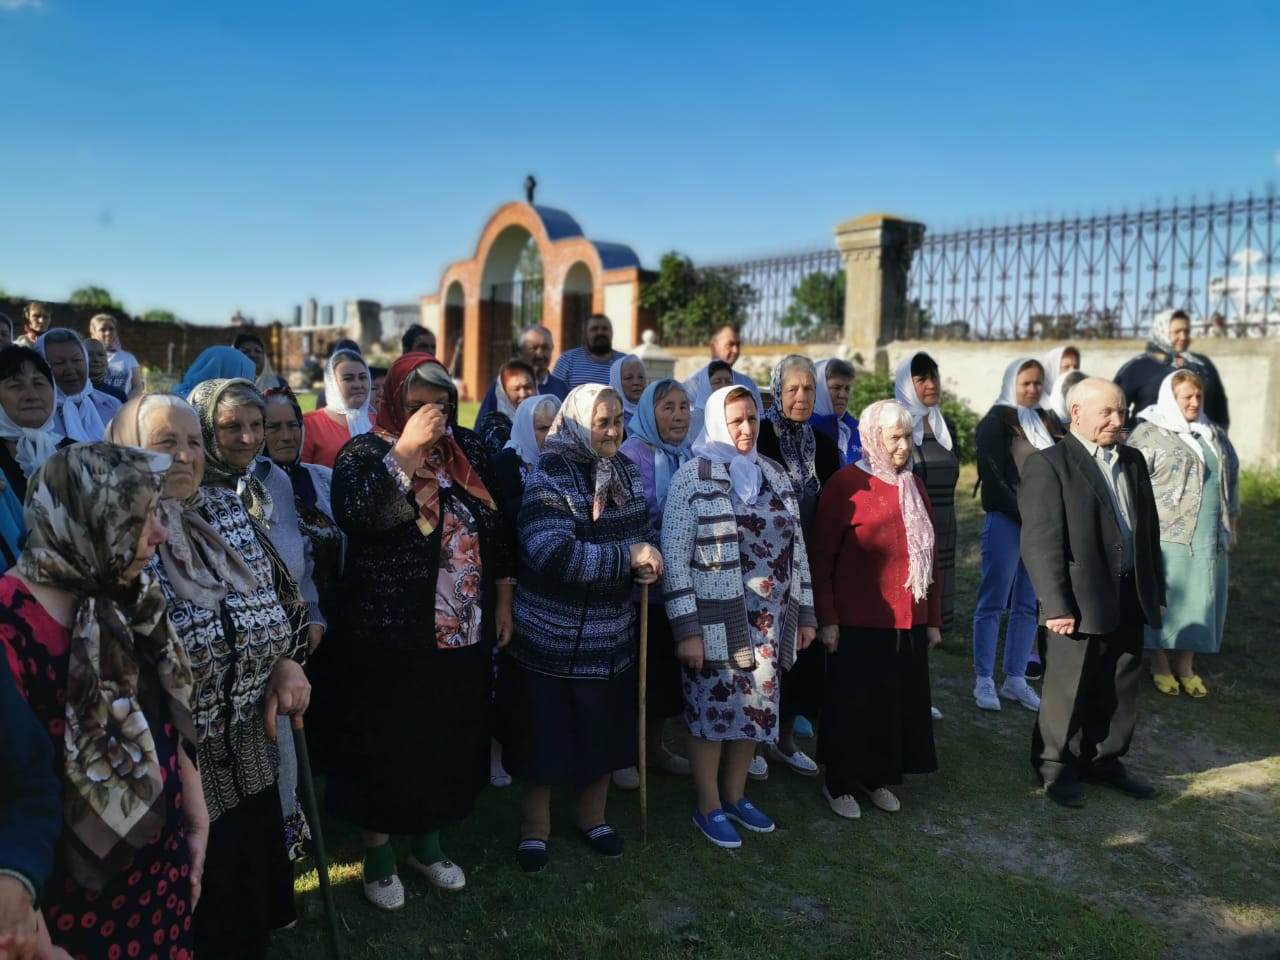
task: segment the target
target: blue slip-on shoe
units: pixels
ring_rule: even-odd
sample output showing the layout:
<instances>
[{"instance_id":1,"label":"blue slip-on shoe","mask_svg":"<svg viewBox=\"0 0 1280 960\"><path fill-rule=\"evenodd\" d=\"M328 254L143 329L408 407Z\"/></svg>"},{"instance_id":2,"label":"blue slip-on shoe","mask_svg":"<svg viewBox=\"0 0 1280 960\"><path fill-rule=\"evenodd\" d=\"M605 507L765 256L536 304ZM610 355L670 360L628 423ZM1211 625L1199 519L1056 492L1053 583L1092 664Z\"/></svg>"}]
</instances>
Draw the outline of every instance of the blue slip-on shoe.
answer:
<instances>
[{"instance_id":1,"label":"blue slip-on shoe","mask_svg":"<svg viewBox=\"0 0 1280 960\"><path fill-rule=\"evenodd\" d=\"M710 842L722 848L729 849L740 848L742 841L734 827L730 824L724 810L717 809L704 816L695 809L693 817L693 822Z\"/></svg>"},{"instance_id":2,"label":"blue slip-on shoe","mask_svg":"<svg viewBox=\"0 0 1280 960\"><path fill-rule=\"evenodd\" d=\"M749 799L743 797L737 804L723 803L724 814L731 820L743 827L754 832L767 833L774 831L775 827L774 821L753 805Z\"/></svg>"}]
</instances>

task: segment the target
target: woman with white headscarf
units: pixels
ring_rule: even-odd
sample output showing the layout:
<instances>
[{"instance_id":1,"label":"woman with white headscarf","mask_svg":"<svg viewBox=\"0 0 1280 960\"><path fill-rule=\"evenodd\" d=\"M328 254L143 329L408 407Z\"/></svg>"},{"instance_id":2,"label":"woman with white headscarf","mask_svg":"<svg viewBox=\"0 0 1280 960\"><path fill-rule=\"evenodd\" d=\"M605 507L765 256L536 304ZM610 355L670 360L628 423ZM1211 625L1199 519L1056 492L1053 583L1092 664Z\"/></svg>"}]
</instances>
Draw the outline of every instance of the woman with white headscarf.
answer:
<instances>
[{"instance_id":1,"label":"woman with white headscarf","mask_svg":"<svg viewBox=\"0 0 1280 960\"><path fill-rule=\"evenodd\" d=\"M1037 602L1035 592L1020 556L1021 515L1018 507L1017 492L1023 466L1030 454L1053 446L1064 432L1056 416L1040 407L1044 371L1039 361L1022 357L1007 366L1000 396L977 427L978 466L985 520L981 543L982 571L973 624L975 679L974 700L981 709L1000 710L1000 695L1033 711L1039 709L1039 697L1026 682L1026 668L1037 633ZM997 696L993 673L1002 615L1007 608L1009 612L1005 644L1004 667L1006 678Z\"/></svg>"},{"instance_id":2,"label":"woman with white headscarf","mask_svg":"<svg viewBox=\"0 0 1280 960\"><path fill-rule=\"evenodd\" d=\"M621 398L609 387L586 383L569 392L546 438L538 466L528 473L519 518L519 572L514 604L515 633L501 677L500 727L504 764L523 785L521 838L516 860L526 872L539 872L548 862L551 786L561 784L577 788L576 825L586 843L600 856L619 857L623 840L604 818L611 772L636 764L638 752L636 724L638 686L633 582L654 583L661 574L662 561L646 511L643 487L636 467L618 452L623 435Z\"/></svg>"},{"instance_id":3,"label":"woman with white headscarf","mask_svg":"<svg viewBox=\"0 0 1280 960\"><path fill-rule=\"evenodd\" d=\"M65 328L52 328L41 335L34 348L46 359L54 378L56 401L55 428L59 434L75 442L96 442L103 438L106 425L122 405L119 400L95 389L89 378L89 355L84 343L75 331Z\"/></svg>"},{"instance_id":4,"label":"woman with white headscarf","mask_svg":"<svg viewBox=\"0 0 1280 960\"><path fill-rule=\"evenodd\" d=\"M824 795L833 812L849 820L861 816L854 789L864 791L876 808L893 813L901 804L888 785L901 784L904 774L930 773L938 768L930 716L928 648L941 642L941 608L934 579L935 545L934 520L923 481L911 472L913 419L905 406L891 399L870 404L859 417L863 455L856 465L841 470L822 491L813 546L814 593L828 665L824 707L818 747L819 758L826 764Z\"/></svg>"},{"instance_id":5,"label":"woman with white headscarf","mask_svg":"<svg viewBox=\"0 0 1280 960\"><path fill-rule=\"evenodd\" d=\"M1168 375L1161 384L1158 403L1138 413L1139 424L1128 443L1143 453L1147 461L1160 522L1161 553L1169 600L1159 629L1146 627L1145 645L1150 653L1154 683L1163 694L1177 695L1180 689L1196 699L1208 693L1192 664L1195 653L1218 653L1222 641L1228 597L1228 550L1234 545L1239 511L1239 468L1237 455L1224 431L1210 422L1203 410L1203 385L1198 375L1186 369ZM1168 651L1174 651L1174 665L1170 667Z\"/></svg>"},{"instance_id":6,"label":"woman with white headscarf","mask_svg":"<svg viewBox=\"0 0 1280 960\"><path fill-rule=\"evenodd\" d=\"M781 725L779 679L817 635L809 568L798 498L788 473L756 451L759 412L753 396L742 386L717 389L707 401L703 431L692 446L693 459L678 470L668 491L663 522L663 546L667 561L664 591L678 658L683 666L684 716L689 735L688 750L697 789L694 823L710 842L725 849L741 846L734 823L753 832L772 832L775 823L745 797L745 785L757 744L776 742Z\"/></svg>"},{"instance_id":7,"label":"woman with white headscarf","mask_svg":"<svg viewBox=\"0 0 1280 960\"><path fill-rule=\"evenodd\" d=\"M59 447L74 441L59 438L55 426L55 390L52 372L44 358L33 348L14 345L0 351L0 468L8 485L20 503L25 501L28 478L54 454Z\"/></svg>"},{"instance_id":8,"label":"woman with white headscarf","mask_svg":"<svg viewBox=\"0 0 1280 960\"><path fill-rule=\"evenodd\" d=\"M648 383L647 371L641 358L632 353L621 357L614 362L610 369L610 381L609 385L622 400L624 417L624 427L628 427L637 409L637 405Z\"/></svg>"},{"instance_id":9,"label":"woman with white headscarf","mask_svg":"<svg viewBox=\"0 0 1280 960\"><path fill-rule=\"evenodd\" d=\"M1042 392L1042 406L1054 412L1065 426L1070 420L1069 410L1066 405L1066 394L1069 389L1081 380L1083 376L1071 377L1071 373L1078 373L1081 365L1081 355L1078 347L1069 344L1054 348L1046 353L1043 359L1044 381Z\"/></svg>"},{"instance_id":10,"label":"woman with white headscarf","mask_svg":"<svg viewBox=\"0 0 1280 960\"><path fill-rule=\"evenodd\" d=\"M474 429L493 456L505 447L510 437L517 409L524 400L539 393L533 368L520 359L507 361L499 370L493 393L495 409L477 418Z\"/></svg>"},{"instance_id":11,"label":"woman with white headscarf","mask_svg":"<svg viewBox=\"0 0 1280 960\"><path fill-rule=\"evenodd\" d=\"M809 421L815 428L833 439L838 446L842 465L857 462L862 456L858 422L848 411L850 392L854 376L854 368L848 361L838 358L818 361L815 368L818 387L813 412Z\"/></svg>"},{"instance_id":12,"label":"woman with white headscarf","mask_svg":"<svg viewBox=\"0 0 1280 960\"><path fill-rule=\"evenodd\" d=\"M1196 373L1203 385L1203 410L1206 418L1226 431L1230 426L1229 406L1221 378L1212 361L1205 355L1191 352L1191 317L1183 310L1164 310L1152 317L1150 336L1145 352L1125 363L1115 376L1115 383L1123 390L1130 414L1130 427L1136 425L1136 413L1158 404L1160 386L1169 374L1183 368Z\"/></svg>"},{"instance_id":13,"label":"woman with white headscarf","mask_svg":"<svg viewBox=\"0 0 1280 960\"><path fill-rule=\"evenodd\" d=\"M376 413L370 408L371 380L369 368L360 354L351 350L336 350L326 363L324 373L326 407L304 414L305 441L302 458L304 462L333 467L338 453L351 438L371 431L376 423Z\"/></svg>"}]
</instances>

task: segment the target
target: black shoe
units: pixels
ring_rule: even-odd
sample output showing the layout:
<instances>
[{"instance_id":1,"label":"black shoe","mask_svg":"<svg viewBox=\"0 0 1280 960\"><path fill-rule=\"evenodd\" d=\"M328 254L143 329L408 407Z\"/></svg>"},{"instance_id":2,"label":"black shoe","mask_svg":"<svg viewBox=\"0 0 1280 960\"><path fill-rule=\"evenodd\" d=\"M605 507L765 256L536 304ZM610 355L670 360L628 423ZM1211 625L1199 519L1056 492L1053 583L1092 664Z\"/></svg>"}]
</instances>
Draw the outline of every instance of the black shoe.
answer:
<instances>
[{"instance_id":1,"label":"black shoe","mask_svg":"<svg viewBox=\"0 0 1280 960\"><path fill-rule=\"evenodd\" d=\"M520 841L517 850L517 860L521 868L528 874L535 874L541 872L546 866L549 860L547 841L540 839L528 838Z\"/></svg>"},{"instance_id":2,"label":"black shoe","mask_svg":"<svg viewBox=\"0 0 1280 960\"><path fill-rule=\"evenodd\" d=\"M1110 787L1135 798L1144 799L1156 796L1157 788L1152 784L1134 777L1117 761L1113 763L1091 767L1085 773L1085 780Z\"/></svg>"},{"instance_id":3,"label":"black shoe","mask_svg":"<svg viewBox=\"0 0 1280 960\"><path fill-rule=\"evenodd\" d=\"M1085 804L1083 793L1078 782L1073 779L1069 780L1060 780L1048 784L1045 789L1045 794L1049 799L1062 806L1074 809L1084 808Z\"/></svg>"},{"instance_id":4,"label":"black shoe","mask_svg":"<svg viewBox=\"0 0 1280 960\"><path fill-rule=\"evenodd\" d=\"M621 838L612 827L606 824L601 824L587 830L579 830L588 844L596 853L609 858L621 858L623 850L623 844Z\"/></svg>"},{"instance_id":5,"label":"black shoe","mask_svg":"<svg viewBox=\"0 0 1280 960\"><path fill-rule=\"evenodd\" d=\"M1029 661L1025 669L1025 679L1029 681L1042 679L1043 671L1043 664L1038 661Z\"/></svg>"}]
</instances>

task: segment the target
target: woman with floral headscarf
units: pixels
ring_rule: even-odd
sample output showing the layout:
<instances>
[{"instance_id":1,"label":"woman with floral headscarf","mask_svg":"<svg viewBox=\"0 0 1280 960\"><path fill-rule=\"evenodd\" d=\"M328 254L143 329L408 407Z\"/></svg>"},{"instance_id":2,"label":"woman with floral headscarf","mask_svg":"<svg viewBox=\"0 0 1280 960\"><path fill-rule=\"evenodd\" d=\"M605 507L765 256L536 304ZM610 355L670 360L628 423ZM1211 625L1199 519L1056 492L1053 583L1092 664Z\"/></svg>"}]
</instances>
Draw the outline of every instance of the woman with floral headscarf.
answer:
<instances>
[{"instance_id":1,"label":"woman with floral headscarf","mask_svg":"<svg viewBox=\"0 0 1280 960\"><path fill-rule=\"evenodd\" d=\"M1165 310L1152 317L1150 336L1145 352L1125 363L1115 375L1115 382L1124 393L1129 412L1129 427L1136 426L1137 413L1158 405L1161 384L1169 374L1184 369L1196 374L1202 383L1204 413L1208 420L1225 430L1230 428L1229 405L1222 380L1215 366L1206 355L1191 352L1190 317L1184 310Z\"/></svg>"},{"instance_id":2,"label":"woman with floral headscarf","mask_svg":"<svg viewBox=\"0 0 1280 960\"><path fill-rule=\"evenodd\" d=\"M202 484L208 458L200 419L189 403L171 394L146 394L127 403L108 426L108 441L171 455L159 508L169 535L148 567L163 593L170 620L192 663L194 678L192 705L200 773L212 823L202 905L193 925L200 958L262 957L271 931L295 920L291 864L283 841L284 825L278 788L278 715L299 718L306 712L311 690L299 662L306 648L288 612L297 602L292 586L279 576L280 564L263 529L254 522L237 493L223 486Z\"/></svg>"},{"instance_id":3,"label":"woman with floral headscarf","mask_svg":"<svg viewBox=\"0 0 1280 960\"><path fill-rule=\"evenodd\" d=\"M376 422L376 415L369 405L372 387L370 369L359 352L341 349L335 351L325 364L324 375L326 406L304 415L305 439L302 455L303 461L333 467L337 454L350 439L369 432Z\"/></svg>"},{"instance_id":4,"label":"woman with floral headscarf","mask_svg":"<svg viewBox=\"0 0 1280 960\"><path fill-rule=\"evenodd\" d=\"M342 619L320 657L341 688L327 691L322 707L329 765L326 804L332 814L362 829L364 895L374 906L391 911L403 907L405 897L390 841L392 833L411 836L407 866L441 890L462 890L466 874L441 850L440 829L465 818L488 777L491 648L508 642L511 628L512 552L486 479L490 464L478 436L456 426L457 391L445 368L427 353L408 353L396 360L388 374L376 431L356 437L344 446L335 464L332 490L334 515L347 537Z\"/></svg>"},{"instance_id":5,"label":"woman with floral headscarf","mask_svg":"<svg viewBox=\"0 0 1280 960\"><path fill-rule=\"evenodd\" d=\"M661 572L661 556L655 548L640 476L634 465L618 453L623 431L621 400L611 388L585 383L569 392L548 434L538 466L528 474L519 520L519 576L514 613L519 628L503 670L500 700L500 733L506 766L523 785L521 838L516 860L526 872L538 872L548 863L551 787L565 783L577 788L576 824L588 846L605 857L621 856L622 840L604 817L611 772L637 763L636 719L638 690L633 582L654 583Z\"/></svg>"},{"instance_id":6,"label":"woman with floral headscarf","mask_svg":"<svg viewBox=\"0 0 1280 960\"><path fill-rule=\"evenodd\" d=\"M167 534L157 510L169 457L103 443L82 443L56 454L33 476L25 513L29 538L16 567L0 579L0 648L27 703L49 731L62 781L63 836L42 904L53 940L77 957L107 957L112 948L129 957L192 957L191 913L200 898L208 822L200 779L190 753L196 737L192 719L193 677L190 662L167 617L163 593L146 567Z\"/></svg>"},{"instance_id":7,"label":"woman with floral headscarf","mask_svg":"<svg viewBox=\"0 0 1280 960\"><path fill-rule=\"evenodd\" d=\"M824 795L834 813L849 820L861 816L854 789L863 790L878 809L893 813L901 804L887 786L900 783L904 773L927 773L937 769L930 712L928 648L941 642L941 607L934 581L936 542L932 514L924 484L912 471L913 417L898 401L884 400L872 404L859 416L863 458L840 471L822 491L812 551L813 589L822 642L828 653L823 724L819 734L818 755L826 765Z\"/></svg>"},{"instance_id":8,"label":"woman with floral headscarf","mask_svg":"<svg viewBox=\"0 0 1280 960\"><path fill-rule=\"evenodd\" d=\"M776 824L743 795L756 744L772 742L778 736L780 671L791 668L799 652L812 644L816 632L807 556L797 500L790 479L778 464L757 454L758 411L753 395L738 385L718 389L707 399L703 430L692 446L693 459L680 468L668 490L663 522L663 545L668 561L664 579L665 601L683 677L684 717L689 736L687 743L698 796L693 822L710 842L724 848L740 847L741 839L729 820L755 833L773 832Z\"/></svg>"},{"instance_id":9,"label":"woman with floral headscarf","mask_svg":"<svg viewBox=\"0 0 1280 960\"><path fill-rule=\"evenodd\" d=\"M835 441L811 425L819 383L815 366L809 358L795 354L782 357L772 372L771 384L772 404L761 420L758 444L759 453L779 463L789 475L799 504L801 522L806 542L812 541L814 514L823 484L841 468L841 453ZM797 747L794 730L799 715L812 722L820 717L823 697L824 652L816 643L803 650L782 682L781 723L777 745L771 743L766 747L770 755L803 776L815 776L819 772L815 761ZM766 779L768 768L762 756L753 763L752 779Z\"/></svg>"}]
</instances>

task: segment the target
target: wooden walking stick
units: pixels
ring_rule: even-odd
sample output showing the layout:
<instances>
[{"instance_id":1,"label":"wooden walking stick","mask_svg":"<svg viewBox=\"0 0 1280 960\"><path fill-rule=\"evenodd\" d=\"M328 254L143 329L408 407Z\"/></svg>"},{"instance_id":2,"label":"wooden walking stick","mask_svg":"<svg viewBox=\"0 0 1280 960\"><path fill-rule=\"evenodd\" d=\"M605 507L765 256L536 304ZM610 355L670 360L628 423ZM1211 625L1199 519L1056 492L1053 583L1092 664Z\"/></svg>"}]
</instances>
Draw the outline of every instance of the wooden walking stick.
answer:
<instances>
[{"instance_id":1,"label":"wooden walking stick","mask_svg":"<svg viewBox=\"0 0 1280 960\"><path fill-rule=\"evenodd\" d=\"M303 789L303 800L310 827L321 893L327 920L332 960L342 960L342 954L337 915L329 880L327 859L320 822L320 813L317 802L305 732L300 723L292 729L300 782Z\"/></svg>"},{"instance_id":2,"label":"wooden walking stick","mask_svg":"<svg viewBox=\"0 0 1280 960\"><path fill-rule=\"evenodd\" d=\"M647 661L648 657L647 642L649 611L649 584L642 584L640 600L639 667L639 783L642 842L647 842L647 811L648 807L647 788L648 784L647 763L646 705L647 685Z\"/></svg>"}]
</instances>

